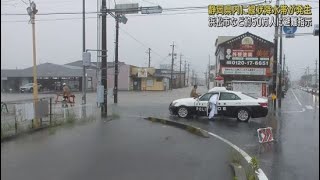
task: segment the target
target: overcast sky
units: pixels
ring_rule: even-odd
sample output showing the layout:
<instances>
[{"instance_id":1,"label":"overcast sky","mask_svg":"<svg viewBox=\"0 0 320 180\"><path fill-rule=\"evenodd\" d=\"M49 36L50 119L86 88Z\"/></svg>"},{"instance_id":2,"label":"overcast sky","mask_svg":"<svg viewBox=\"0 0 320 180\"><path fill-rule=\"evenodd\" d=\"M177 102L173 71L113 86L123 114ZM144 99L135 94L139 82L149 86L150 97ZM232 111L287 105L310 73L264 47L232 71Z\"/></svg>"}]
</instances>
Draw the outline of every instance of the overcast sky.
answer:
<instances>
[{"instance_id":1,"label":"overcast sky","mask_svg":"<svg viewBox=\"0 0 320 180\"><path fill-rule=\"evenodd\" d=\"M209 53L211 57L213 63L215 50L214 43L218 36L236 36L248 31L273 42L274 28L212 28L208 27L208 19L207 8L202 10L183 12L166 12L160 15L127 15L128 19L127 24L120 24L119 47L119 61L138 66L147 66L148 58L146 51L150 46L151 50L151 65L158 68L160 64L167 64L172 63L168 55L171 51L171 45L174 40L176 45L175 52L183 55L183 60L190 62L191 68L196 70L202 77L209 62ZM72 62L81 59L82 53L82 14L78 15L40 15L35 18L41 21L36 21L37 64L47 62L61 64ZM32 66L32 43L31 24L28 24L29 16L1 16L1 68L24 68ZM319 37L310 36L300 36L293 39L283 39L284 51L291 75L293 79L299 78L304 72L303 68L310 66L311 72L315 67L315 60L319 58ZM159 5L165 8L177 7L206 6L213 3L218 4L224 4L250 2L257 0L221 0L217 1L171 0L116 0L116 3L139 3L139 6L152 6ZM35 0L39 13L62 12L82 12L82 0ZM86 14L86 49L97 49L97 21L95 14ZM1 13L26 13L26 5L20 0L1 0ZM107 33L108 61L114 61L114 50L115 30L114 19L108 17L107 26ZM319 24L319 1L305 0L287 0L286 4L310 4L313 8L313 24ZM97 10L97 0L86 0L86 12L92 12ZM312 32L313 28L299 28L297 33ZM107 0L110 8L114 8L114 1ZM93 62L97 59L93 53ZM175 13L170 15L166 13Z\"/></svg>"}]
</instances>

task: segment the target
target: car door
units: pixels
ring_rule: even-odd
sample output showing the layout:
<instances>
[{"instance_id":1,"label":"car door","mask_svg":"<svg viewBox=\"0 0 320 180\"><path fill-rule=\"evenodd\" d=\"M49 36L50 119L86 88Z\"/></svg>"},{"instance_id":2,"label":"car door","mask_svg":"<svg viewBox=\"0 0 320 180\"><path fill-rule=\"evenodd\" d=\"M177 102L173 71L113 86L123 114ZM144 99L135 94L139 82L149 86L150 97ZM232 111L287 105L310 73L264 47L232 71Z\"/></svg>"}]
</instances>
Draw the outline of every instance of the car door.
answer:
<instances>
[{"instance_id":1,"label":"car door","mask_svg":"<svg viewBox=\"0 0 320 180\"><path fill-rule=\"evenodd\" d=\"M211 93L207 93L203 95L198 98L195 103L196 113L196 115L201 116L207 116L208 108L208 102L212 94Z\"/></svg>"},{"instance_id":2,"label":"car door","mask_svg":"<svg viewBox=\"0 0 320 180\"><path fill-rule=\"evenodd\" d=\"M241 104L241 98L237 95L235 93L229 92L221 92L219 97L218 106L218 113L223 115L226 116L232 117L237 110L237 106L238 108Z\"/></svg>"}]
</instances>

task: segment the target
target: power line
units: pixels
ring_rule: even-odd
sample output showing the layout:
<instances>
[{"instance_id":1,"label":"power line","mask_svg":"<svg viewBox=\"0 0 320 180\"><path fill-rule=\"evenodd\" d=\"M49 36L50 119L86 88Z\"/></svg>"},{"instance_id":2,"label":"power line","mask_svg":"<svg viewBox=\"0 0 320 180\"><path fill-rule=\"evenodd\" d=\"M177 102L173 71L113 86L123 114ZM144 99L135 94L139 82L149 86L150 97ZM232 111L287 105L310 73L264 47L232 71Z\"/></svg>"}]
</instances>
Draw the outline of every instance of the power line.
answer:
<instances>
[{"instance_id":1,"label":"power line","mask_svg":"<svg viewBox=\"0 0 320 180\"><path fill-rule=\"evenodd\" d=\"M166 13L160 14L153 14L152 16L160 16L175 15L192 14L207 14L207 10L206 12L192 12L176 13L170 13L164 14ZM35 21L48 21L69 20L78 20L76 19L82 20L82 18L57 18L53 19L39 19ZM15 23L22 22L28 22L25 20L12 20L7 21L0 21L3 22L9 23L12 22L17 22ZM128 17L145 17L150 16L152 15L144 15L140 14L142 15L128 15ZM86 19L94 19L94 18L96 19L97 17L86 17ZM108 16L107 18L112 18Z\"/></svg>"},{"instance_id":2,"label":"power line","mask_svg":"<svg viewBox=\"0 0 320 180\"><path fill-rule=\"evenodd\" d=\"M207 6L196 6L192 7L184 7L166 8L161 9L164 11L170 11L185 10L183 11L198 9L206 9L209 7ZM41 15L71 15L82 14L82 12L54 12L50 13L41 13L37 14L38 16ZM256 0L256 1L252 1L244 3L232 4L228 4L231 5L252 5L264 3L266 3L266 1ZM24 16L28 14L24 13L3 13L0 15L7 16ZM91 12L87 12L84 14L95 14L100 13L102 12L92 11ZM256 3L253 4L250 3Z\"/></svg>"},{"instance_id":3,"label":"power line","mask_svg":"<svg viewBox=\"0 0 320 180\"><path fill-rule=\"evenodd\" d=\"M151 47L147 45L136 38L128 32L123 29L124 28L119 28L119 29L130 37L137 42L143 46L147 48L149 48ZM160 55L160 54L153 50L153 48L151 48L151 52L153 52L153 53L161 58L162 58L163 61L162 62L168 59L165 59L168 57L164 57Z\"/></svg>"}]
</instances>

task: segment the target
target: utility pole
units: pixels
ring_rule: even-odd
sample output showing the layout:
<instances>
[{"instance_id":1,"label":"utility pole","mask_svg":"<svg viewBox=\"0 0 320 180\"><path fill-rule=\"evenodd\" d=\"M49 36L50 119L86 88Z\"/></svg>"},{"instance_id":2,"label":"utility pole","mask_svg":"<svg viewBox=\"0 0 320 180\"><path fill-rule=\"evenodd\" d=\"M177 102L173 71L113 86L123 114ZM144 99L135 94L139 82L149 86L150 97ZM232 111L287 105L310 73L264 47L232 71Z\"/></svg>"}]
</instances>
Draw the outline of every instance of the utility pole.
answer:
<instances>
[{"instance_id":1,"label":"utility pole","mask_svg":"<svg viewBox=\"0 0 320 180\"><path fill-rule=\"evenodd\" d=\"M181 80L182 82L181 77L181 70L182 60L182 56L183 56L180 52L180 62L179 75L179 88L183 87L182 86Z\"/></svg>"},{"instance_id":2,"label":"utility pole","mask_svg":"<svg viewBox=\"0 0 320 180\"><path fill-rule=\"evenodd\" d=\"M83 69L82 86L82 104L86 104L86 68L84 64L83 65ZM84 53L86 52L86 48L85 43L86 42L85 37L85 0L83 0L83 4L82 19L83 22L82 27L83 32L82 35L83 45L82 52Z\"/></svg>"},{"instance_id":3,"label":"utility pole","mask_svg":"<svg viewBox=\"0 0 320 180\"><path fill-rule=\"evenodd\" d=\"M175 48L174 41L172 45L169 45L172 47L172 51L171 55L172 57L171 72L170 86L170 90L174 89L173 88L173 72L174 58L174 46Z\"/></svg>"},{"instance_id":4,"label":"utility pole","mask_svg":"<svg viewBox=\"0 0 320 180\"><path fill-rule=\"evenodd\" d=\"M114 68L115 66L114 73L115 73L114 76L114 103L117 104L118 100L118 47L119 41L118 43L119 35L119 21L120 15L116 14L115 20L116 22L115 21L116 27L116 33L115 50L115 64Z\"/></svg>"},{"instance_id":5,"label":"utility pole","mask_svg":"<svg viewBox=\"0 0 320 180\"><path fill-rule=\"evenodd\" d=\"M278 64L277 60L278 52L278 37L279 29L278 25L279 14L277 13L275 20L276 23L275 28L274 40L274 44L273 67L273 74L272 93L276 93L277 94L281 92L277 92L277 74ZM277 107L276 102L277 104L276 100L273 101L274 107L273 106L275 112ZM276 6L279 6L279 0L276 0Z\"/></svg>"},{"instance_id":6,"label":"utility pole","mask_svg":"<svg viewBox=\"0 0 320 180\"><path fill-rule=\"evenodd\" d=\"M195 85L197 85L198 79L197 73L195 73Z\"/></svg>"},{"instance_id":7,"label":"utility pole","mask_svg":"<svg viewBox=\"0 0 320 180\"><path fill-rule=\"evenodd\" d=\"M38 88L37 77L37 73L36 54L36 44L35 25L35 14L39 11L36 9L36 5L33 1L31 2L30 3L30 7L27 8L27 11L30 17L30 19L32 26L32 31L33 49L33 94L35 119L34 124L34 125L36 129L39 125L39 119L37 118L38 100Z\"/></svg>"},{"instance_id":8,"label":"utility pole","mask_svg":"<svg viewBox=\"0 0 320 180\"><path fill-rule=\"evenodd\" d=\"M189 76L190 78L189 74L190 68L190 64L188 62L188 67L187 80L187 86L189 86Z\"/></svg>"},{"instance_id":9,"label":"utility pole","mask_svg":"<svg viewBox=\"0 0 320 180\"><path fill-rule=\"evenodd\" d=\"M101 29L102 27L101 36L101 51L102 49L101 55L102 53L101 62L101 84L104 88L104 102L102 107L101 105L101 113L102 117L107 117L107 91L108 93L107 84L107 42L107 35L106 37L107 29L107 20L106 22L107 15L106 0L102 0L101 10L102 16Z\"/></svg>"},{"instance_id":10,"label":"utility pole","mask_svg":"<svg viewBox=\"0 0 320 180\"><path fill-rule=\"evenodd\" d=\"M208 85L207 82L208 78L207 80L208 76L207 78L207 72L204 72L205 78L205 86L209 87L206 85Z\"/></svg>"},{"instance_id":11,"label":"utility pole","mask_svg":"<svg viewBox=\"0 0 320 180\"><path fill-rule=\"evenodd\" d=\"M282 70L283 68L282 72L282 76L285 80L286 78L284 73L286 72L287 75L289 73L286 71L286 67L285 64L286 66L285 61L285 55L284 53L283 62L282 68L283 66ZM286 90L287 88L287 84L288 83L284 82L285 84L282 85L285 86ZM288 79L288 76L287 77Z\"/></svg>"},{"instance_id":12,"label":"utility pole","mask_svg":"<svg viewBox=\"0 0 320 180\"><path fill-rule=\"evenodd\" d=\"M148 65L149 69L150 67L151 55L150 57L151 53L150 55L151 51L151 48L148 48Z\"/></svg>"},{"instance_id":13,"label":"utility pole","mask_svg":"<svg viewBox=\"0 0 320 180\"><path fill-rule=\"evenodd\" d=\"M307 66L307 85L309 88L309 79L310 81L309 72L309 66Z\"/></svg>"},{"instance_id":14,"label":"utility pole","mask_svg":"<svg viewBox=\"0 0 320 180\"><path fill-rule=\"evenodd\" d=\"M317 89L318 87L318 83L317 85L318 81L318 68L317 70L318 66L318 63L316 58L315 65L316 65L315 68L315 83Z\"/></svg>"},{"instance_id":15,"label":"utility pole","mask_svg":"<svg viewBox=\"0 0 320 180\"><path fill-rule=\"evenodd\" d=\"M282 73L284 73L280 71L282 71L282 45L283 47L282 38L282 27L280 27L280 50L279 54L280 52L279 63L280 67L279 80L278 88L277 92L278 91L277 95L278 101L278 106L281 110L281 103L283 91L282 88L283 90L282 85L282 76L283 78ZM282 19L282 14L281 17Z\"/></svg>"},{"instance_id":16,"label":"utility pole","mask_svg":"<svg viewBox=\"0 0 320 180\"><path fill-rule=\"evenodd\" d=\"M184 68L184 87L186 87L186 61L185 59Z\"/></svg>"},{"instance_id":17,"label":"utility pole","mask_svg":"<svg viewBox=\"0 0 320 180\"><path fill-rule=\"evenodd\" d=\"M210 88L210 69L211 71L210 64L210 56L209 54L209 58L208 71L208 76L207 87L209 91Z\"/></svg>"},{"instance_id":18,"label":"utility pole","mask_svg":"<svg viewBox=\"0 0 320 180\"><path fill-rule=\"evenodd\" d=\"M195 77L194 70L192 70L192 85L195 85Z\"/></svg>"}]
</instances>

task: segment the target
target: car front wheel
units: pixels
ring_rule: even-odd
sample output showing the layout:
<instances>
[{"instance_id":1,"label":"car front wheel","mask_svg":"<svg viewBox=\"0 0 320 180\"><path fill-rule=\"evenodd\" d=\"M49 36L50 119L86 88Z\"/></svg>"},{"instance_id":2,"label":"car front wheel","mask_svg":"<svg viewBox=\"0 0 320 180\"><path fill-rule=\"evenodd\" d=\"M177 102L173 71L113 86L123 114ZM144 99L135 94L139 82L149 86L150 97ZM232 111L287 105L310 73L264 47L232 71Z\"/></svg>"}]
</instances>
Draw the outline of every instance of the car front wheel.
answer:
<instances>
[{"instance_id":1,"label":"car front wheel","mask_svg":"<svg viewBox=\"0 0 320 180\"><path fill-rule=\"evenodd\" d=\"M237 120L243 122L247 122L250 118L250 112L246 109L239 109L237 113Z\"/></svg>"},{"instance_id":2,"label":"car front wheel","mask_svg":"<svg viewBox=\"0 0 320 180\"><path fill-rule=\"evenodd\" d=\"M180 118L184 118L188 117L189 113L188 109L186 107L182 106L178 108L178 113L177 113Z\"/></svg>"}]
</instances>

